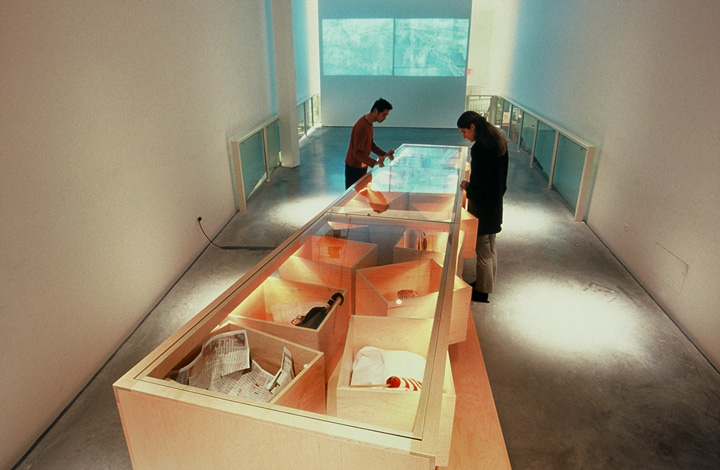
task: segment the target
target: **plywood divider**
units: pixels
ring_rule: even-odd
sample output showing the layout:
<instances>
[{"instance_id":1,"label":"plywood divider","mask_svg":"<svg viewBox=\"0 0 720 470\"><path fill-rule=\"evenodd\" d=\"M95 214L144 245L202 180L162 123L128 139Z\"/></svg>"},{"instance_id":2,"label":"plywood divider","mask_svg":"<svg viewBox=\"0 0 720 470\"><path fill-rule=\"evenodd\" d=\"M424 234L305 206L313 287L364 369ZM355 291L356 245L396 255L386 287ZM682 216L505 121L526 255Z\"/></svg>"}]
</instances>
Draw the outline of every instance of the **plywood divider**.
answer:
<instances>
[{"instance_id":1,"label":"plywood divider","mask_svg":"<svg viewBox=\"0 0 720 470\"><path fill-rule=\"evenodd\" d=\"M434 318L439 292L442 267L432 260L421 260L358 270L356 278L356 315L405 317L412 318ZM452 276L453 294L449 340L451 344L465 339L472 292L472 288L458 276ZM400 299L398 293L402 290L415 290L419 296Z\"/></svg>"},{"instance_id":2,"label":"plywood divider","mask_svg":"<svg viewBox=\"0 0 720 470\"><path fill-rule=\"evenodd\" d=\"M328 378L339 360L344 344L350 313L349 306L345 303L336 302L329 313L317 329L300 327L287 323L280 323L271 314L272 307L290 303L320 302L326 303L334 293L338 292L345 296L348 290L337 287L296 282L275 278L267 278L260 286L234 309L223 324L229 323L242 327L249 327L325 353L325 373Z\"/></svg>"},{"instance_id":3,"label":"plywood divider","mask_svg":"<svg viewBox=\"0 0 720 470\"><path fill-rule=\"evenodd\" d=\"M313 236L279 267L279 278L321 285L338 286L348 290L347 303L350 313L354 313L355 298L354 293L354 283L356 270L364 267L377 266L377 246L373 244L324 236Z\"/></svg>"}]
</instances>

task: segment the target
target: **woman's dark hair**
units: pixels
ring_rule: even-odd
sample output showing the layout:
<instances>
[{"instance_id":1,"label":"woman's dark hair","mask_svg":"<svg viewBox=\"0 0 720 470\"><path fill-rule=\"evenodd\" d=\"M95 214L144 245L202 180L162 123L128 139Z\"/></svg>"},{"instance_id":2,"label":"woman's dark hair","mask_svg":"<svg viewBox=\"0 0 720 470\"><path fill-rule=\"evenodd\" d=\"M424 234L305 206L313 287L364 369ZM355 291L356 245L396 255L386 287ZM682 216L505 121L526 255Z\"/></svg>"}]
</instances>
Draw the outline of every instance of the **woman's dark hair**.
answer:
<instances>
[{"instance_id":1,"label":"woman's dark hair","mask_svg":"<svg viewBox=\"0 0 720 470\"><path fill-rule=\"evenodd\" d=\"M382 98L379 98L373 105L370 112L373 112L373 110L377 109L379 113L381 113L386 110L392 110L393 108L391 104L386 100Z\"/></svg>"},{"instance_id":2,"label":"woman's dark hair","mask_svg":"<svg viewBox=\"0 0 720 470\"><path fill-rule=\"evenodd\" d=\"M497 149L498 156L503 155L507 150L506 140L496 127L487 122L486 118L474 111L466 111L457 119L457 127L463 129L471 129L471 125L474 124L474 140L491 149Z\"/></svg>"}]
</instances>

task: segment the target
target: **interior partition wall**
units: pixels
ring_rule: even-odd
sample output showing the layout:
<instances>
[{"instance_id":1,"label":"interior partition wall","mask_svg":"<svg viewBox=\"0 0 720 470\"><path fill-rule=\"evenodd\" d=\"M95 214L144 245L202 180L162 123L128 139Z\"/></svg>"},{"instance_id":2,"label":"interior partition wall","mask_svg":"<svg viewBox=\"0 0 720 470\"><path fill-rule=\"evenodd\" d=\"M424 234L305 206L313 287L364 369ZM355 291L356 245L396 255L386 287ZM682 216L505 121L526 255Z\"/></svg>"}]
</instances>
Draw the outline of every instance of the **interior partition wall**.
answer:
<instances>
[{"instance_id":1,"label":"interior partition wall","mask_svg":"<svg viewBox=\"0 0 720 470\"><path fill-rule=\"evenodd\" d=\"M518 148L529 154L531 166L537 165L548 179L548 189L555 189L574 213L574 220L579 221L585 220L585 214L589 197L592 172L596 146L504 97L498 97L496 108L491 122L502 129L511 141L517 144Z\"/></svg>"}]
</instances>

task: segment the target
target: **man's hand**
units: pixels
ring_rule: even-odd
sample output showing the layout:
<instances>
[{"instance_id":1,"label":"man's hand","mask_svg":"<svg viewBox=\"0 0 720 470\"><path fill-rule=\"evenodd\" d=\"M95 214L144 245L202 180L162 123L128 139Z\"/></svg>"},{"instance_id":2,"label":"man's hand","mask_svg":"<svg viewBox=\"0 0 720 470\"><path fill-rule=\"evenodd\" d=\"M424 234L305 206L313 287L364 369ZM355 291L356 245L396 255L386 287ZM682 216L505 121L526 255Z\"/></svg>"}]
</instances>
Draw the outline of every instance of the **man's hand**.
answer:
<instances>
[{"instance_id":1,"label":"man's hand","mask_svg":"<svg viewBox=\"0 0 720 470\"><path fill-rule=\"evenodd\" d=\"M394 149L390 149L385 155L385 157L389 158L392 162L394 159Z\"/></svg>"}]
</instances>

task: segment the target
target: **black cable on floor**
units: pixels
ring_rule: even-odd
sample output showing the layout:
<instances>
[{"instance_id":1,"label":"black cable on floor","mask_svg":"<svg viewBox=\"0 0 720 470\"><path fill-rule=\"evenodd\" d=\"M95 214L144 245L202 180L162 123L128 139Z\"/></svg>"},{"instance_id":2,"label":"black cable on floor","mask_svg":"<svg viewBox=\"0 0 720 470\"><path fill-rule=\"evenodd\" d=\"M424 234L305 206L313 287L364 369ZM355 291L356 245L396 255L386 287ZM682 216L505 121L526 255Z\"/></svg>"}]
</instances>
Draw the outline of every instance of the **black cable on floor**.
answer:
<instances>
[{"instance_id":1,"label":"black cable on floor","mask_svg":"<svg viewBox=\"0 0 720 470\"><path fill-rule=\"evenodd\" d=\"M206 238L212 245L225 250L234 250L238 249L255 250L268 250L272 251L277 247L273 246L222 246L217 244L211 239L208 236L204 230L201 223L203 217L198 217L197 220L200 228L203 234Z\"/></svg>"}]
</instances>

